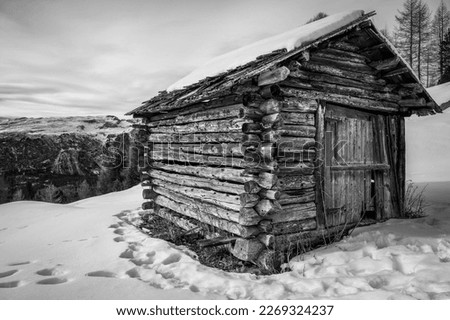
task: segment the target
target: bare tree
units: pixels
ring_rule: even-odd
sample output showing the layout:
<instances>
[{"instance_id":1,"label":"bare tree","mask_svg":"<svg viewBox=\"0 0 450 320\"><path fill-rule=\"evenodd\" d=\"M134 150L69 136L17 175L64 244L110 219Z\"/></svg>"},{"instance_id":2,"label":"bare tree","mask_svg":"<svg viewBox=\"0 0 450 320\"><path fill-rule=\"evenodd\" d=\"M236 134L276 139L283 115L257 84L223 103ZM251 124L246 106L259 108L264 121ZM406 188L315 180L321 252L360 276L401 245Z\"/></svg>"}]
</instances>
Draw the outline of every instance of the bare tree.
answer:
<instances>
[{"instance_id":1,"label":"bare tree","mask_svg":"<svg viewBox=\"0 0 450 320\"><path fill-rule=\"evenodd\" d=\"M444 1L441 2L434 16L432 25L433 41L433 47L436 49L435 54L438 55L434 57L438 62L439 77L442 77L444 70L444 54L441 47L441 44L444 40L445 35L447 31L450 26L450 13Z\"/></svg>"},{"instance_id":2,"label":"bare tree","mask_svg":"<svg viewBox=\"0 0 450 320\"><path fill-rule=\"evenodd\" d=\"M402 10L398 10L398 15L395 16L397 24L395 34L395 38L399 49L401 53L408 61L412 67L414 62L415 56L415 47L417 40L417 23L416 19L417 13L419 6L419 0L406 0L403 4Z\"/></svg>"},{"instance_id":3,"label":"bare tree","mask_svg":"<svg viewBox=\"0 0 450 320\"><path fill-rule=\"evenodd\" d=\"M430 38L430 23L431 15L428 4L425 3L421 0L419 0L418 3L417 14L416 12L417 26L417 72L420 80L422 77L422 72L423 74L422 66L423 58L424 60L423 52L426 45L429 44Z\"/></svg>"}]
</instances>

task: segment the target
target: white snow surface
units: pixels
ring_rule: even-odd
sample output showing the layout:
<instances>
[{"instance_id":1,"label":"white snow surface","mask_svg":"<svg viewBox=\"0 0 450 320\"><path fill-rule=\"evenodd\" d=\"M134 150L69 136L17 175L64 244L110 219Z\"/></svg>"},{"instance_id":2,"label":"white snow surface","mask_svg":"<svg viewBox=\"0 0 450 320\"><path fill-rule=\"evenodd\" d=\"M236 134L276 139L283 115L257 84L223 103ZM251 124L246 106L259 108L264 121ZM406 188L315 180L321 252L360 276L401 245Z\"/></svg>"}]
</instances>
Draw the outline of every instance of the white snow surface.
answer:
<instances>
[{"instance_id":1,"label":"white snow surface","mask_svg":"<svg viewBox=\"0 0 450 320\"><path fill-rule=\"evenodd\" d=\"M440 105L447 103L450 103L450 82L446 83L428 88L427 89L428 92L432 97L435 101L437 103Z\"/></svg>"},{"instance_id":2,"label":"white snow surface","mask_svg":"<svg viewBox=\"0 0 450 320\"><path fill-rule=\"evenodd\" d=\"M281 34L264 39L217 57L213 59L170 86L166 91L171 91L182 88L205 78L217 75L221 73L245 64L254 60L260 55L267 54L280 49L286 49L289 51L314 41L352 22L361 17L365 12L361 10L349 11L332 15L320 20L304 25Z\"/></svg>"},{"instance_id":3,"label":"white snow surface","mask_svg":"<svg viewBox=\"0 0 450 320\"><path fill-rule=\"evenodd\" d=\"M428 209L428 217L412 220L397 220L358 229L342 241L294 258L289 263L291 271L269 276L229 273L201 265L195 258L195 254L184 247L179 247L144 234L135 227L140 221L140 211L136 208L141 202L140 187L84 200L70 204L61 205L38 202L17 202L0 205L0 299L212 299L216 298L249 299L450 299L450 182L430 184L426 195L432 205Z\"/></svg>"}]
</instances>

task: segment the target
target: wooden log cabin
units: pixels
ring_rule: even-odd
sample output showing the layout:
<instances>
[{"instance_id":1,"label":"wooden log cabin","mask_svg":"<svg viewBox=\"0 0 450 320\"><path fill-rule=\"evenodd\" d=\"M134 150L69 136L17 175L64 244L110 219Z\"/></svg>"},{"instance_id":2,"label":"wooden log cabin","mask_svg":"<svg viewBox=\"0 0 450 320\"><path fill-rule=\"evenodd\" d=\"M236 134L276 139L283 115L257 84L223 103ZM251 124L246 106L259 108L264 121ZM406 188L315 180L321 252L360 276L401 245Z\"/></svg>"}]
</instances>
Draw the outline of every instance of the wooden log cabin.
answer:
<instances>
[{"instance_id":1,"label":"wooden log cabin","mask_svg":"<svg viewBox=\"0 0 450 320\"><path fill-rule=\"evenodd\" d=\"M220 236L219 243L228 242L231 253L242 260L254 262L264 267L271 267L282 253L305 251L328 239L333 239L368 221L375 222L404 216L405 172L405 118L414 114L422 116L434 114L441 111L411 69L385 37L376 29L370 18L375 14L353 11L311 23L284 35L265 40L214 60L181 81L168 91L164 91L127 114L141 118L148 138L147 153L147 167L142 171L144 209L154 209L154 213L187 230L198 228ZM293 38L296 44L283 47L279 43ZM228 59L229 70L224 71L214 65L224 65ZM243 55L248 60L236 66ZM260 55L248 59L248 52Z\"/></svg>"}]
</instances>

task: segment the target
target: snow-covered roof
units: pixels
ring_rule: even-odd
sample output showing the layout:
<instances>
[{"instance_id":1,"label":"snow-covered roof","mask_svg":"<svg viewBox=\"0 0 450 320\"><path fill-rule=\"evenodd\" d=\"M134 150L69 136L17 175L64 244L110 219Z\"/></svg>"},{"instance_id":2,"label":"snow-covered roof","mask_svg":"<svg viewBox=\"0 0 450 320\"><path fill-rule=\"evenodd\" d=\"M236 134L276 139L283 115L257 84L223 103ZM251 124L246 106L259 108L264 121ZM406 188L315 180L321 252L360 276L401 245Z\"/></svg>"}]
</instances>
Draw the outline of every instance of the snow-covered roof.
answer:
<instances>
[{"instance_id":1,"label":"snow-covered roof","mask_svg":"<svg viewBox=\"0 0 450 320\"><path fill-rule=\"evenodd\" d=\"M342 27L351 23L364 15L364 11L360 10L348 11L333 15L327 17L299 27L281 34L264 39L223 55L216 57L170 86L166 91L171 91L181 89L202 79L213 76L245 64L256 59L259 56L276 50L283 49L289 51L314 41Z\"/></svg>"},{"instance_id":2,"label":"snow-covered roof","mask_svg":"<svg viewBox=\"0 0 450 320\"><path fill-rule=\"evenodd\" d=\"M443 84L428 88L427 89L428 92L435 101L437 104L441 106L441 109L445 109L450 107L450 82L448 82Z\"/></svg>"}]
</instances>

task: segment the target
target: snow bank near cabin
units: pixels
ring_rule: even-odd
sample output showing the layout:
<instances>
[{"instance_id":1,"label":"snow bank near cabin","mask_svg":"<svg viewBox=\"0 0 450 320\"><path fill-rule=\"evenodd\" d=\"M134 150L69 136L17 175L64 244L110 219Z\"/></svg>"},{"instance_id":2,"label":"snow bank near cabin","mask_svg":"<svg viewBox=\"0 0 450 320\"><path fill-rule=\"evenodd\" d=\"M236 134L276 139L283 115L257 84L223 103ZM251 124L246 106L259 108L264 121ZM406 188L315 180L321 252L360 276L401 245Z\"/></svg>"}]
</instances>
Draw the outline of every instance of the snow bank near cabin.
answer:
<instances>
[{"instance_id":1,"label":"snow bank near cabin","mask_svg":"<svg viewBox=\"0 0 450 320\"><path fill-rule=\"evenodd\" d=\"M179 247L158 239L154 239L138 231L133 225L138 224L140 220L139 210L131 210L141 202L140 187L84 200L68 205L61 205L33 202L18 202L0 205L0 299L174 299L230 298L235 299L305 299L309 298L362 299L450 299L450 201L447 196L450 192L450 183L446 182L429 189L428 194L434 205L429 208L430 217L413 220L392 220L385 223L360 229L343 241L292 259L290 265L293 271L270 276L229 273L203 266L196 259L195 254L184 247Z\"/></svg>"},{"instance_id":2,"label":"snow bank near cabin","mask_svg":"<svg viewBox=\"0 0 450 320\"><path fill-rule=\"evenodd\" d=\"M286 49L289 51L302 46L334 31L348 24L361 17L365 12L361 10L339 13L325 18L302 26L281 34L268 38L259 41L226 54L222 55L211 60L185 77L170 86L167 90L171 91L185 87L209 76L213 76L247 63L254 60L261 55L270 53L275 50Z\"/></svg>"},{"instance_id":3,"label":"snow bank near cabin","mask_svg":"<svg viewBox=\"0 0 450 320\"><path fill-rule=\"evenodd\" d=\"M122 211L131 208L136 208L141 203L141 187L137 187L124 191L95 197L64 205L30 201L16 202L0 205L0 299L177 299L198 299L199 296L187 290L161 290L137 279L129 272L136 265L128 259L123 258L123 254L131 244L121 240L122 234L129 236L141 234L133 227L127 225L115 216ZM155 240L144 237L142 243Z\"/></svg>"},{"instance_id":4,"label":"snow bank near cabin","mask_svg":"<svg viewBox=\"0 0 450 320\"><path fill-rule=\"evenodd\" d=\"M440 105L449 104L447 105L442 108L446 108L450 107L450 82L448 82L443 84L428 88L427 89L428 92L432 97L435 101L437 103Z\"/></svg>"}]
</instances>

